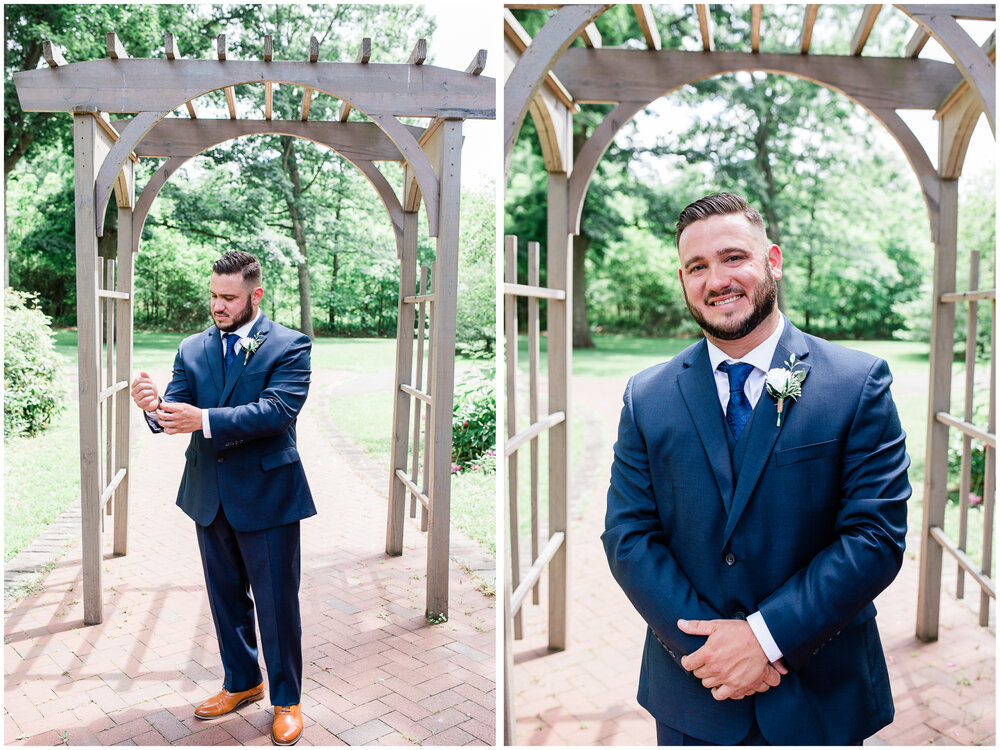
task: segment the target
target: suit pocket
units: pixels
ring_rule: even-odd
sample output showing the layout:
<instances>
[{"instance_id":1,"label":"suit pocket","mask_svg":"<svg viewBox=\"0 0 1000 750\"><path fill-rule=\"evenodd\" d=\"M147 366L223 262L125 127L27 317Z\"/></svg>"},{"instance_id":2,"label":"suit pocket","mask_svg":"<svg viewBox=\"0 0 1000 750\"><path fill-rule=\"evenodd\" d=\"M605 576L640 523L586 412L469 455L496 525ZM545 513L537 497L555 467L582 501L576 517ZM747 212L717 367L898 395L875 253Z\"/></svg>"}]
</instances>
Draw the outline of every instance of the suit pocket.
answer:
<instances>
[{"instance_id":1,"label":"suit pocket","mask_svg":"<svg viewBox=\"0 0 1000 750\"><path fill-rule=\"evenodd\" d=\"M261 467L264 471L268 471L278 467L299 461L299 455L295 447L290 447L281 451L261 457L260 461Z\"/></svg>"},{"instance_id":2,"label":"suit pocket","mask_svg":"<svg viewBox=\"0 0 1000 750\"><path fill-rule=\"evenodd\" d=\"M775 461L777 465L781 466L819 458L827 457L835 454L838 448L838 440L832 440L813 444L784 449L775 451Z\"/></svg>"}]
</instances>

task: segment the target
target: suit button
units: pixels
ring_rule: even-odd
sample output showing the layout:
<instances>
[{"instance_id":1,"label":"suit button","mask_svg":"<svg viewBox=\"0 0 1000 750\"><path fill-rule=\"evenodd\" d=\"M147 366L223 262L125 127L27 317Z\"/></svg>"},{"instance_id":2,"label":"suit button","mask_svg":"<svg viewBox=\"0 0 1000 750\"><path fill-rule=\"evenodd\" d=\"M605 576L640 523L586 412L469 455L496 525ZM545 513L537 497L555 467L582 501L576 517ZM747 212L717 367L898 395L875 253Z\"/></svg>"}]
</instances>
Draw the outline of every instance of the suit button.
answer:
<instances>
[{"instance_id":1,"label":"suit button","mask_svg":"<svg viewBox=\"0 0 1000 750\"><path fill-rule=\"evenodd\" d=\"M743 611L739 611L734 614L734 619L741 620L746 620L746 615Z\"/></svg>"},{"instance_id":2,"label":"suit button","mask_svg":"<svg viewBox=\"0 0 1000 750\"><path fill-rule=\"evenodd\" d=\"M734 566L736 563L736 559L735 555L731 552L730 552L725 555L724 559L726 566Z\"/></svg>"},{"instance_id":3,"label":"suit button","mask_svg":"<svg viewBox=\"0 0 1000 750\"><path fill-rule=\"evenodd\" d=\"M221 456L217 458L218 463L223 463L225 460L225 458Z\"/></svg>"}]
</instances>

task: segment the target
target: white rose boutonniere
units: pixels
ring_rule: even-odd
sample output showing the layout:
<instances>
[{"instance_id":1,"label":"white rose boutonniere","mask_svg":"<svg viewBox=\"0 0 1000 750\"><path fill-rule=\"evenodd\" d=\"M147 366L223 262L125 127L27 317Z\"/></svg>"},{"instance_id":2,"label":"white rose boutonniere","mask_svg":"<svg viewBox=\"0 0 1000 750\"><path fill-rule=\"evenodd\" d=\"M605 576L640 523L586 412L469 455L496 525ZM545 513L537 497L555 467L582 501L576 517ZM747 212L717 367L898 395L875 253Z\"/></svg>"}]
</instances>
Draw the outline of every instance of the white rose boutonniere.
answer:
<instances>
[{"instance_id":1,"label":"white rose boutonniere","mask_svg":"<svg viewBox=\"0 0 1000 750\"><path fill-rule=\"evenodd\" d=\"M766 388L769 395L777 400L777 426L780 427L785 400L790 399L794 400L801 396L802 390L802 384L807 375L807 371L803 369L796 369L796 358L794 354L785 362L786 368L773 368L766 373Z\"/></svg>"},{"instance_id":2,"label":"white rose boutonniere","mask_svg":"<svg viewBox=\"0 0 1000 750\"><path fill-rule=\"evenodd\" d=\"M262 344L264 340L260 331L258 331L253 338L245 338L240 341L245 353L244 364L246 365L249 359L257 350Z\"/></svg>"}]
</instances>

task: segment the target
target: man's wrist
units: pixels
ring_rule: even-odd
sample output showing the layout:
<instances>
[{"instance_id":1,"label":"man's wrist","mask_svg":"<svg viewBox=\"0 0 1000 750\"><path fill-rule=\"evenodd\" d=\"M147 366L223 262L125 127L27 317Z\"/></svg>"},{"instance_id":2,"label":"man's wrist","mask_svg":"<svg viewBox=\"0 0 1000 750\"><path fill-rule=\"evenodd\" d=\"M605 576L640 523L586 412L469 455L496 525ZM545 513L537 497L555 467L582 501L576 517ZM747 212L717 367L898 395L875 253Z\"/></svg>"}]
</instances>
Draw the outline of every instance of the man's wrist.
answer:
<instances>
[{"instance_id":1,"label":"man's wrist","mask_svg":"<svg viewBox=\"0 0 1000 750\"><path fill-rule=\"evenodd\" d=\"M757 611L747 617L747 622L751 629L757 641L769 662L774 662L780 659L783 655L780 649L775 642L767 626L761 613Z\"/></svg>"}]
</instances>

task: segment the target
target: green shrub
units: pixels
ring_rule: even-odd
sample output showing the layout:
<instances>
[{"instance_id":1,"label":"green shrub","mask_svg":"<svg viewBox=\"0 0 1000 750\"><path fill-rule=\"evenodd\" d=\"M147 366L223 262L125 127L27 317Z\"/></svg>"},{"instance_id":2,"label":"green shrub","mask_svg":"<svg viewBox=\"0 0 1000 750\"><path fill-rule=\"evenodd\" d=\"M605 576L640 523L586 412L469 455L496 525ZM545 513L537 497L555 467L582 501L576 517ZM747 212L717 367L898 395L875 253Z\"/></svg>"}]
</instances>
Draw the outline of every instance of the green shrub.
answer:
<instances>
[{"instance_id":1,"label":"green shrub","mask_svg":"<svg viewBox=\"0 0 1000 750\"><path fill-rule=\"evenodd\" d=\"M458 468L469 467L473 464L483 465L482 457L495 446L496 436L496 403L492 372L492 368L485 368L456 385L453 413L453 437L452 460ZM495 457L492 462L495 471Z\"/></svg>"},{"instance_id":2,"label":"green shrub","mask_svg":"<svg viewBox=\"0 0 1000 750\"><path fill-rule=\"evenodd\" d=\"M34 436L48 427L52 419L63 407L63 398L66 388L60 369L63 359L54 349L54 341L49 319L36 305L36 296L8 288L5 293L4 374L4 435L8 437L17 435Z\"/></svg>"},{"instance_id":3,"label":"green shrub","mask_svg":"<svg viewBox=\"0 0 1000 750\"><path fill-rule=\"evenodd\" d=\"M970 449L970 472L969 497L970 505L974 507L982 502L984 492L985 470L985 449L980 441L972 439ZM948 500L956 505L959 501L959 493L961 477L961 464L963 440L964 435L958 430L951 430L949 435L948 460L949 469L948 486ZM989 407L978 398L973 413L972 423L981 427L986 427ZM985 397L985 393L977 391L976 397Z\"/></svg>"}]
</instances>

